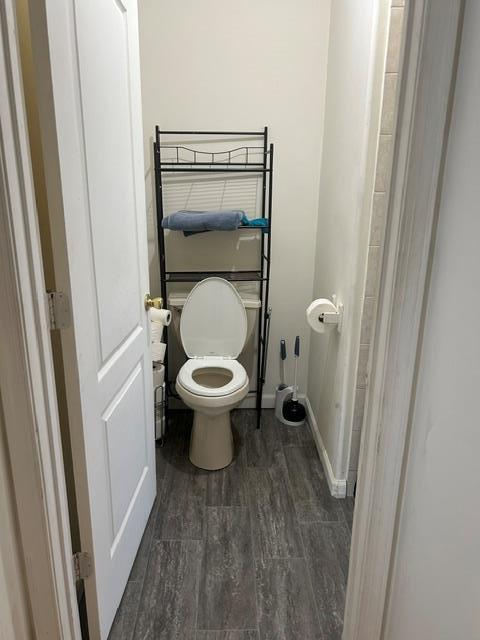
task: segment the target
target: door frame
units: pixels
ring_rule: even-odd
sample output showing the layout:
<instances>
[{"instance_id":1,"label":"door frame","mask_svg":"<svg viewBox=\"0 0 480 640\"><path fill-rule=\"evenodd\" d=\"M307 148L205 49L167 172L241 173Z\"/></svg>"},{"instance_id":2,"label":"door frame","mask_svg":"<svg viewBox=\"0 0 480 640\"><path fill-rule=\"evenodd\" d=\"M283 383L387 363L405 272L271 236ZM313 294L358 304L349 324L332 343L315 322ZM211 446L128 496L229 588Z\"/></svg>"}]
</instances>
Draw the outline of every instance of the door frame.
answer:
<instances>
[{"instance_id":1,"label":"door frame","mask_svg":"<svg viewBox=\"0 0 480 640\"><path fill-rule=\"evenodd\" d=\"M381 640L397 522L402 495L402 479L407 449L411 407L415 391L416 372L435 227L463 11L464 0L407 0L404 58L383 267L361 452L345 617L344 640ZM22 552L26 568L25 578L32 619L38 636L80 640L64 473L38 228L31 171L16 34L15 0L5 0L0 7L0 83L8 89L0 99L0 202L4 211L0 220L0 310L2 354L0 361L0 388Z\"/></svg>"},{"instance_id":2,"label":"door frame","mask_svg":"<svg viewBox=\"0 0 480 640\"><path fill-rule=\"evenodd\" d=\"M429 284L429 269L433 254L438 210L463 19L464 0L407 0L400 90L384 252L374 338L371 351L352 538L343 640L379 640L383 638L383 627L388 604L390 578L396 543L396 535L402 500L403 477L407 457L411 416L415 394L418 359L421 348L425 307Z\"/></svg>"}]
</instances>

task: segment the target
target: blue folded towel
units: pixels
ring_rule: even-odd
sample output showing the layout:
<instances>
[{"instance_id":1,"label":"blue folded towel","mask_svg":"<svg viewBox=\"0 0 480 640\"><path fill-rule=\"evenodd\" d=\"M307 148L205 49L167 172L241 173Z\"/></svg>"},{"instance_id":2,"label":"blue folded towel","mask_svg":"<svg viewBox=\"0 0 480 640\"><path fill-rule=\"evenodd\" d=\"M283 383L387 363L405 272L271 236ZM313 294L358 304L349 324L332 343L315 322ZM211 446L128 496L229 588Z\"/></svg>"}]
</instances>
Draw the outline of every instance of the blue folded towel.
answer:
<instances>
[{"instance_id":1,"label":"blue folded towel","mask_svg":"<svg viewBox=\"0 0 480 640\"><path fill-rule=\"evenodd\" d=\"M245 211L239 210L211 211L195 211L183 210L172 214L162 219L162 227L166 229L183 231L185 236L194 233L199 233L207 231L229 231L237 229L241 224L245 216Z\"/></svg>"},{"instance_id":2,"label":"blue folded towel","mask_svg":"<svg viewBox=\"0 0 480 640\"><path fill-rule=\"evenodd\" d=\"M238 229L240 227L262 227L265 233L268 226L268 220L264 218L249 219L243 210L201 211L181 210L163 218L162 223L162 227L166 229L183 231L185 236L211 231L230 231Z\"/></svg>"}]
</instances>

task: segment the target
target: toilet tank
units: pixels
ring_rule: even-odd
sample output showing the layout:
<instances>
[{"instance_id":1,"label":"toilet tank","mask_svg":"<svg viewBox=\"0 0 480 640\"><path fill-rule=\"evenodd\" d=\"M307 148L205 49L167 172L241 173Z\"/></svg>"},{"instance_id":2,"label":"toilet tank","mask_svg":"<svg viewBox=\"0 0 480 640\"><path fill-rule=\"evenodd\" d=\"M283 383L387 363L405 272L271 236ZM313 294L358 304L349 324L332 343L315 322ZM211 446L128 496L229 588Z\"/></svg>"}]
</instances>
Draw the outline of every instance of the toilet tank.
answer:
<instances>
[{"instance_id":1,"label":"toilet tank","mask_svg":"<svg viewBox=\"0 0 480 640\"><path fill-rule=\"evenodd\" d=\"M257 291L251 288L247 285L240 284L235 286L240 296L245 307L247 318L247 331L244 349L252 337L258 312L261 306L260 298ZM180 330L180 318L183 307L188 296L189 292L182 291L172 292L168 295L168 307L172 314L172 324L176 335L181 345Z\"/></svg>"}]
</instances>

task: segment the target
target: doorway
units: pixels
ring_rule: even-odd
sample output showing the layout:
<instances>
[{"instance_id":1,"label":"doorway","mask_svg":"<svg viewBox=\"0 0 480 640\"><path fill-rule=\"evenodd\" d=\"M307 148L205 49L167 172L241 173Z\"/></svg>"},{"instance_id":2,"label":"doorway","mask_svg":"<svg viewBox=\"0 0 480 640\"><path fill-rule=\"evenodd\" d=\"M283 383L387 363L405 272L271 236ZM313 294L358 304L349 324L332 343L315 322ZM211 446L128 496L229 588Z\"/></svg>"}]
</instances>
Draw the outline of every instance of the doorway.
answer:
<instances>
[{"instance_id":1,"label":"doorway","mask_svg":"<svg viewBox=\"0 0 480 640\"><path fill-rule=\"evenodd\" d=\"M302 15L302 19L323 28L300 29L306 49L317 38L304 78L295 79L306 52L297 49L281 81L282 105L269 100L269 86L255 94L257 109L274 117L275 144L282 147L283 176L290 176L299 165L306 169L295 186L283 180L275 188L275 216L286 226L273 238L275 255L288 255L286 232L291 246L307 246L296 274L292 317L273 324L272 350L262 426L257 434L248 408L240 409L234 419L238 457L228 470L209 476L185 464L191 417L175 410L165 448L156 452L159 474L157 513L152 516L137 560L143 571L134 570L112 630L112 637L146 632L150 623L158 634L190 634L194 625L198 637L288 637L341 637L354 502L370 353L379 283L396 116L405 7L401 2L372 4L369 10L338 7L323 15ZM234 48L212 68L204 62L213 59L217 40L206 41L201 21L209 22L205 7L190 7L188 20L200 28L192 35L175 9L148 2L140 10L146 187L149 216L150 264L155 293L161 293L156 242L155 197L152 144L155 125L178 130L180 119L188 130L230 128L245 116L252 59L263 54L263 44L250 32L246 56ZM341 298L350 287L355 293L349 305L350 320L344 335L317 336L300 327L310 356L303 362L301 376L309 420L309 429L286 428L276 421L271 408L279 362L275 347L287 326L300 324L295 307L305 308L313 298L331 294L338 285ZM162 592L166 607L147 606L157 602L152 594L165 585L154 578L166 572L177 586L179 597L172 606L175 614L168 618L168 595ZM269 70L258 61L259 75L270 78L272 87L280 80L274 75L278 50L289 56L277 24ZM187 269L197 246L187 238L175 238L175 267ZM359 79L353 88L338 79L347 72L345 45L362 24L362 36L350 50L348 62L358 68ZM292 95L308 94L305 121L288 130ZM166 562L174 546L172 539L177 541L176 557L200 558L188 576L177 567L171 575ZM292 283L291 263L272 264L278 282ZM218 36L224 43L235 42L235 32L247 31L246 24L236 22ZM301 202L302 213L296 212L293 232L284 209L291 198ZM242 575L237 602L223 599L238 574ZM262 9L238 14L261 30ZM234 521L245 552L239 563L231 529ZM171 358L179 363L171 372L172 383L182 362L181 345L173 344ZM223 565L222 551L238 559L230 575ZM216 251L215 240L201 239L202 250ZM341 189L342 202L338 201L340 175L349 181L350 189ZM369 132L357 125L367 114L372 124ZM273 294L274 311L284 291L280 286ZM309 93L308 83L317 72L319 84ZM230 104L236 91L240 94L230 110L223 109L224 100ZM180 48L173 61L160 53ZM191 93L199 98L195 105L181 98ZM217 84L225 90L220 102L215 91ZM253 125L248 119L240 121L239 128ZM221 25L228 9L216 16ZM208 541L219 537L221 541L217 548ZM289 25L288 11L279 18ZM322 166L310 162L315 153ZM359 111L350 110L354 98ZM206 43L201 53L197 41ZM264 604L274 601L270 612ZM238 73L245 64L245 77ZM311 11L326 11L325 5Z\"/></svg>"},{"instance_id":2,"label":"doorway","mask_svg":"<svg viewBox=\"0 0 480 640\"><path fill-rule=\"evenodd\" d=\"M367 417L368 428L364 435L359 497L362 507L356 515L353 534L354 550L351 561L344 635L349 638L380 638L395 531L411 395L414 380L426 280L448 122L448 114L462 14L462 3L417 3L409 14L407 70L402 81L401 129L396 150L395 178L387 228L388 248L382 275L379 318L376 334ZM2 132L2 169L7 180L2 186L5 209L6 234L1 234L2 283L13 284L4 297L12 303L2 306L1 314L7 340L2 344L1 383L4 424L20 535L16 545L31 562L29 573L15 575L17 585L23 585L31 603L29 623L39 636L48 629L52 636L80 638L71 587L72 579L64 490L52 368L50 363L47 322L32 197L19 77L14 10L10 1L2 8L1 50L3 55L1 71L10 100L0 102ZM50 86L46 81L42 88L47 94ZM17 162L3 162L15 156ZM67 31L61 30L63 44Z\"/></svg>"},{"instance_id":3,"label":"doorway","mask_svg":"<svg viewBox=\"0 0 480 640\"><path fill-rule=\"evenodd\" d=\"M287 230L289 236L279 235L279 243L276 249L278 255L286 255L287 240L296 247L301 247L306 250L297 253L298 271L301 275L292 283L287 280L292 278L291 272L284 272L280 269L282 261L277 262L277 299L283 295L285 282L294 295L291 305L295 310L291 317L286 317L285 321L289 331L295 331L298 324L298 318L303 315L303 310L312 297L312 292L324 290L330 286L328 281L321 281L326 272L321 262L317 264L316 257L320 254L323 260L325 256L322 245L328 228L328 221L324 220L324 227L318 226L317 213L319 199L318 192L323 194L320 167L322 157L321 153L322 137L325 133L322 129L323 124L327 125L329 121L322 119L324 103L328 98L327 68L322 57L326 54L327 37L320 39L320 46L314 52L313 60L315 64L322 63L322 71L320 75L322 79L321 87L315 88L314 93L315 98L313 106L309 112L309 117L314 121L317 108L318 123L316 127L307 122L302 130L298 132L302 143L300 147L301 153L294 149L298 146L296 139L291 144L293 154L285 154L286 159L293 157L295 166L303 168L297 176L294 171L286 170L284 175L296 175L296 182L289 183L288 180L283 180L280 173L279 182L280 180L279 192L276 196L279 202L278 206L279 210L286 205L293 207L293 200L295 207L303 210L303 217L292 227L287 219L283 231ZM304 395L308 387L308 395L303 399L309 410L309 420L312 433L306 433L307 445L301 445L301 439L292 438L293 444L287 445L283 442L283 438L289 439L290 435L280 435L282 431L276 428L276 439L272 439L267 443L262 444L267 451L281 445L280 457L288 465L290 458L286 456L285 448L289 446L293 448L286 451L293 456L303 454L302 446L307 449L311 447L311 443L314 442L320 454L321 462L315 458L312 469L312 475L305 480L304 492L297 493L297 502L313 502L308 506L314 510L318 506L315 502L325 500L330 503L332 493L338 498L344 498L346 492L353 493L354 482L353 477L347 478L345 464L348 459L351 445L350 436L347 426L351 421L348 415L347 406L352 413L352 393L355 386L350 387L350 399L345 402L345 410L342 417L342 422L338 424L339 428L335 433L335 437L331 438L327 429L330 419L325 420L325 415L329 416L330 407L329 403L337 394L339 390L327 386L319 391L314 384L315 380L320 379L323 385L326 379L339 385L341 389L345 389L346 374L349 369L355 368L354 363L358 355L353 347L349 353L348 366L342 367L330 367L332 359L336 361L343 358L335 357L335 353L343 347L339 339L328 342L329 349L333 349L333 353L327 349L326 354L324 344L311 338L307 328L302 325L298 330L307 346L306 352L310 354L310 366L307 366L307 359L303 360L300 375L300 386L304 391ZM365 216L366 201L355 202L355 211L356 215L355 228L360 232L361 222L368 227L370 218L370 212ZM367 69L373 73L375 56L378 52L375 47L377 43L376 38L367 38L366 41L368 45L365 52L365 58L368 64ZM346 580L345 561L345 544L343 550L339 555L340 572L336 566L339 583L339 591L344 593ZM348 526L348 521L344 514L348 514L353 510L347 506L352 504L351 499L343 503L340 511L334 509L334 514L326 517L339 521ZM276 374L275 369L275 358L273 358L270 374L270 394L266 393L264 399L268 412L268 407L272 402ZM280 511L281 518L285 521L291 514L292 506L288 507L288 503L293 501L293 496L288 494L294 491L292 479L289 479L292 486L287 492L287 506L283 505ZM371 98L373 90L373 85L362 89L363 108L365 114L371 106ZM313 587L308 593L307 599L312 607L309 613L318 620L318 612L315 613L315 597ZM324 479L318 481L321 498L316 494L316 490L309 485L315 484L314 477L320 473L322 462ZM370 21L365 26L365 33L371 33L367 30L374 25L379 16L372 6ZM272 335L272 342L277 342L285 329L285 325L278 324ZM281 142L283 149L288 145L283 135L281 124L276 125L277 135ZM329 14L329 25L335 25L340 29L344 15L337 16L338 23ZM268 434L268 421L272 419L270 413L266 413L264 429L261 436L266 438ZM299 194L306 197L306 200L299 199L291 194L288 188L289 184L294 186ZM304 83L308 84L314 72L313 68L300 79ZM271 69L267 75L272 81L271 85L274 90L278 83L274 74ZM369 145L365 145L362 150L364 161L371 160L369 156ZM283 28L287 28L290 22L286 13L279 17L284 21ZM299 554L307 552L299 550L297 539L297 547L293 554L292 560L297 560ZM380 117L380 108L381 100L376 100L375 105L378 121ZM315 634L318 630L311 620L308 634ZM216 622L208 623L208 627L200 631L220 630L214 626ZM319 515L306 515L306 519L313 518L312 522L317 524ZM305 89L303 83L295 95L304 95ZM278 96L279 102L285 106L287 96ZM354 441L352 449L354 458L358 447ZM354 262L362 263L362 257L359 253ZM299 528L298 512L293 526ZM352 27L355 21L351 17L346 23ZM291 69L292 77L296 76L297 67ZM366 316L371 316L372 311L371 306L366 311ZM341 619L341 614L337 612L333 615L337 620ZM317 369L319 362L323 370L320 376ZM305 160L302 156L307 149L309 158ZM299 472L289 476L295 481ZM246 626L245 631L255 631L255 629ZM279 38L281 48L284 49L283 39ZM326 16L316 16L320 18L319 22L328 22L322 19ZM366 131L362 130L360 137L366 137ZM351 272L346 281L351 285ZM151 255L151 264L155 265L155 258ZM348 531L344 529L344 538L348 537ZM365 197L372 199L373 191ZM312 235L311 229L317 229L317 233ZM335 100L333 100L330 110L334 109ZM335 422L336 418L334 414L329 417ZM272 69L278 64L278 60L272 64ZM341 38L337 32L337 45ZM265 104L262 111L267 115ZM290 313L290 304L285 312ZM253 437L258 440L258 436L254 432ZM299 447L301 451L294 451L295 447ZM256 464L249 464L253 468L257 468ZM382 37L385 46L385 32ZM299 470L304 466L298 463ZM212 504L211 509L219 508ZM368 244L364 245L364 254ZM356 322L352 322L352 331ZM229 505L220 505L226 509ZM251 540L250 544L253 549L254 544ZM254 502L249 504L257 504L254 497ZM139 581L131 580L132 584ZM216 115L210 111L212 117ZM305 436L296 434L300 438ZM246 445L246 452L250 445ZM338 628L336 634L341 633ZM296 47L294 52L299 53ZM145 159L148 163L148 154ZM307 385L307 377L309 377L309 382ZM147 186L147 198L148 196L148 184ZM313 436L313 440L307 439ZM267 454L265 461L269 459ZM252 507L250 506L250 518ZM291 633L297 633L294 629ZM364 263L363 269L367 268ZM225 118L224 111L221 112ZM286 267L291 266L285 263ZM229 117L233 117L230 112ZM261 443L257 443L260 448ZM174 458L177 453L173 453ZM310 464L305 461L305 465ZM315 579L311 577L311 582ZM334 506L339 507L333 502ZM305 21L309 19L304 17ZM317 238L316 242L313 236ZM375 296L366 296L372 298ZM341 608L336 605L337 609ZM342 286L346 286L345 282Z\"/></svg>"}]
</instances>

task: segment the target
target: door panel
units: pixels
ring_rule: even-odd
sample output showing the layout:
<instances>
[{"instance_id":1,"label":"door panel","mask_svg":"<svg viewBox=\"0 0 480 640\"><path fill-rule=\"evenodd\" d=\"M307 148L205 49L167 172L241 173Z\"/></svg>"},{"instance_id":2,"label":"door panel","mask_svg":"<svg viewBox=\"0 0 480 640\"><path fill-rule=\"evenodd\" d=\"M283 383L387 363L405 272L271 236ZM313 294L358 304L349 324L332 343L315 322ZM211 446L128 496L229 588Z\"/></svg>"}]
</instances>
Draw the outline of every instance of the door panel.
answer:
<instances>
[{"instance_id":1,"label":"door panel","mask_svg":"<svg viewBox=\"0 0 480 640\"><path fill-rule=\"evenodd\" d=\"M142 295L139 270L138 242L131 242L136 236L135 158L132 140L136 132L132 121L131 64L129 53L129 13L124 5L115 0L77 2L75 7L80 81L81 108L84 125L86 169L88 184L89 220L92 243L101 356L103 364L141 322L142 310L140 306L130 304L133 295L141 302Z\"/></svg>"},{"instance_id":2,"label":"door panel","mask_svg":"<svg viewBox=\"0 0 480 640\"><path fill-rule=\"evenodd\" d=\"M120 391L110 404L102 417L104 423L108 464L107 469L109 478L109 491L111 498L112 546L128 515L132 502L141 487L148 464L145 433L135 428L140 417L141 422L146 423L145 408L143 400L143 373L142 364L138 363Z\"/></svg>"},{"instance_id":3,"label":"door panel","mask_svg":"<svg viewBox=\"0 0 480 640\"><path fill-rule=\"evenodd\" d=\"M93 554L94 575L85 580L90 640L106 640L129 575L155 497L154 434L151 361L149 349L149 320L142 301L148 289L148 275L137 20L135 0L68 0L60 3L55 0L31 1L30 9L37 32L33 42L38 64L38 93L49 202L57 288L70 294L72 311L72 328L61 332L75 483L82 549Z\"/></svg>"}]
</instances>

